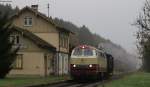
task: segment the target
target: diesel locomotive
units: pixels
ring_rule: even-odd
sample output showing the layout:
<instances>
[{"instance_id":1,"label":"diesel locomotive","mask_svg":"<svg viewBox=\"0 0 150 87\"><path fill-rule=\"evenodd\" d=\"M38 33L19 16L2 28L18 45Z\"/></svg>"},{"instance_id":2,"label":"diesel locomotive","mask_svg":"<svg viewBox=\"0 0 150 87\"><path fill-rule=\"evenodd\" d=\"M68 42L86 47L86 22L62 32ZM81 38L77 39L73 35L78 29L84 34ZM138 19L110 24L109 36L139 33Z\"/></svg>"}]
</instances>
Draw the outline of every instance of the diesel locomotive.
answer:
<instances>
[{"instance_id":1,"label":"diesel locomotive","mask_svg":"<svg viewBox=\"0 0 150 87\"><path fill-rule=\"evenodd\" d=\"M109 54L108 54L101 50L91 46L87 45L82 45L75 47L72 51L72 52L70 60L70 73L72 78L73 76L73 79L84 79L91 78L89 79L93 78L95 79L102 78L108 78L111 74L112 76L113 70L113 57Z\"/></svg>"}]
</instances>

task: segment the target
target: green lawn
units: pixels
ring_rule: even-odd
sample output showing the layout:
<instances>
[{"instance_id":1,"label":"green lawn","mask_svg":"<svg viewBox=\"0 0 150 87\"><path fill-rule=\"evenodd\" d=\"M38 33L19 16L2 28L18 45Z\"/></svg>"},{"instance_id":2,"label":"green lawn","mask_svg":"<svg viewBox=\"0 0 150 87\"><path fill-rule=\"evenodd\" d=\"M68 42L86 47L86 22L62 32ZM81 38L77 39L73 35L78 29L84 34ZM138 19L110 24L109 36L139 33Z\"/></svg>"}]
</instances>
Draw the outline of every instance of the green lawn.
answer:
<instances>
[{"instance_id":1,"label":"green lawn","mask_svg":"<svg viewBox=\"0 0 150 87\"><path fill-rule=\"evenodd\" d=\"M58 76L60 77L54 76L50 76L46 78L42 77L35 77L29 76L31 77L27 77L23 76L25 77L9 77L4 79L0 79L0 87L20 87L33 85L44 84L51 83L55 82L62 81L69 79L69 77L67 76Z\"/></svg>"},{"instance_id":2,"label":"green lawn","mask_svg":"<svg viewBox=\"0 0 150 87\"><path fill-rule=\"evenodd\" d=\"M150 73L145 73L139 72L141 73L137 73L132 75L126 76L118 80L115 80L111 82L105 84L104 87L150 87ZM99 87L101 87L100 85Z\"/></svg>"}]
</instances>

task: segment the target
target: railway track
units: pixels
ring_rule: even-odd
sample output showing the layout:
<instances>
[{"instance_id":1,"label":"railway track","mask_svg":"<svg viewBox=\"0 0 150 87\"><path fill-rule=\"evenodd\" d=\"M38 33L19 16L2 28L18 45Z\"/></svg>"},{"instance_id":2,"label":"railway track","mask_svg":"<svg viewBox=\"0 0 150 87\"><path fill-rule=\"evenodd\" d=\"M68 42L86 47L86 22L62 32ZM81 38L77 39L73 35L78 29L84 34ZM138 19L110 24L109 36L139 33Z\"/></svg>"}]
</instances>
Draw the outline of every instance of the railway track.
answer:
<instances>
[{"instance_id":1,"label":"railway track","mask_svg":"<svg viewBox=\"0 0 150 87\"><path fill-rule=\"evenodd\" d=\"M35 86L27 86L30 87L96 87L101 84L101 81L91 81L93 82L88 81L84 82L86 81L82 82L79 82L71 80L67 80L69 81L57 82L59 83L46 84Z\"/></svg>"},{"instance_id":2,"label":"railway track","mask_svg":"<svg viewBox=\"0 0 150 87\"><path fill-rule=\"evenodd\" d=\"M97 87L101 82L100 81L94 82L79 82L71 81L67 81L63 83L54 84L45 86L41 86L44 87Z\"/></svg>"},{"instance_id":3,"label":"railway track","mask_svg":"<svg viewBox=\"0 0 150 87\"><path fill-rule=\"evenodd\" d=\"M93 82L89 81L81 82L70 80L56 83L42 85L34 86L28 86L31 87L98 87L99 85L103 85L105 83L110 82L110 81L119 79L125 76L125 75L129 75L127 74L121 74L119 75L113 75L110 79L102 81L91 81Z\"/></svg>"}]
</instances>

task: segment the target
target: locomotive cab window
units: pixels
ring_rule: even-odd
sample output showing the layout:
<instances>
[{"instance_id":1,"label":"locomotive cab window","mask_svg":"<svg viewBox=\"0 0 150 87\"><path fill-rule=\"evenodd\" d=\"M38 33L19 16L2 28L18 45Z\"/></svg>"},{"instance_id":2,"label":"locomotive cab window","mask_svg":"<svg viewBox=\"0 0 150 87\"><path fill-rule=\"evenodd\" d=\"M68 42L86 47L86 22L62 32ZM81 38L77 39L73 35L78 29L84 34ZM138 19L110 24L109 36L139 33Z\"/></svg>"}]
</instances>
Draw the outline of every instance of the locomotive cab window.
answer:
<instances>
[{"instance_id":1,"label":"locomotive cab window","mask_svg":"<svg viewBox=\"0 0 150 87\"><path fill-rule=\"evenodd\" d=\"M89 49L84 49L84 56L93 56L93 50Z\"/></svg>"},{"instance_id":2,"label":"locomotive cab window","mask_svg":"<svg viewBox=\"0 0 150 87\"><path fill-rule=\"evenodd\" d=\"M76 56L82 56L82 49L78 48L77 48L75 49L74 50L73 55Z\"/></svg>"},{"instance_id":3,"label":"locomotive cab window","mask_svg":"<svg viewBox=\"0 0 150 87\"><path fill-rule=\"evenodd\" d=\"M94 50L89 48L75 48L73 52L73 55L76 56L93 56L94 54Z\"/></svg>"}]
</instances>

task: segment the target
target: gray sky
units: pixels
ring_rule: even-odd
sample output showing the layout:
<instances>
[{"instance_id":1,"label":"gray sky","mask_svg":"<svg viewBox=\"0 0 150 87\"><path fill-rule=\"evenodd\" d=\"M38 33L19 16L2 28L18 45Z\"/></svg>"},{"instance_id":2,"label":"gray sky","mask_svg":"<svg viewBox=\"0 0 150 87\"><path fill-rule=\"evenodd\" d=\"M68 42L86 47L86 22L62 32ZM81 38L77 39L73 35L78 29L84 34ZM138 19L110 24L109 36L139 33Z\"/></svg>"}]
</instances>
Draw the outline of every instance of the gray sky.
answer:
<instances>
[{"instance_id":1,"label":"gray sky","mask_svg":"<svg viewBox=\"0 0 150 87\"><path fill-rule=\"evenodd\" d=\"M104 37L104 38L109 39L115 43L119 44L123 47L130 52L134 53L136 47L135 46L135 41L136 39L134 35L137 28L131 25L135 20L141 10L145 0L11 0L13 1L12 4L14 6L18 6L21 8L27 5L36 4L38 3L39 5L39 10L44 13L47 14L47 4L50 3L50 15L53 17L63 18L65 20L70 21L79 26L83 25L84 24L88 27L89 27L92 32L95 32L99 34Z\"/></svg>"}]
</instances>

